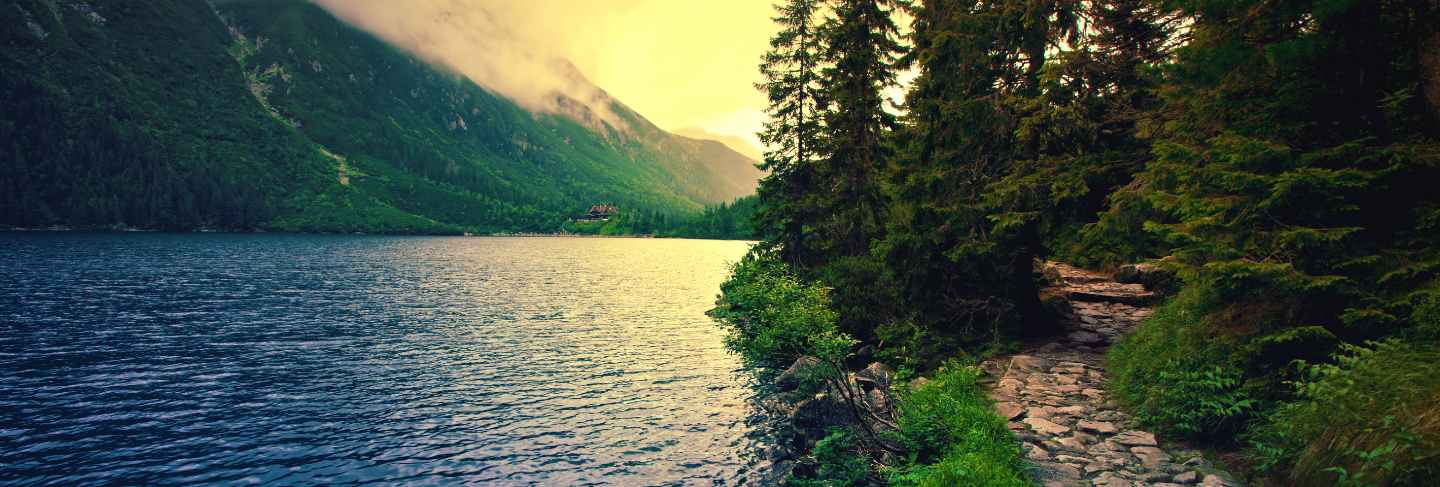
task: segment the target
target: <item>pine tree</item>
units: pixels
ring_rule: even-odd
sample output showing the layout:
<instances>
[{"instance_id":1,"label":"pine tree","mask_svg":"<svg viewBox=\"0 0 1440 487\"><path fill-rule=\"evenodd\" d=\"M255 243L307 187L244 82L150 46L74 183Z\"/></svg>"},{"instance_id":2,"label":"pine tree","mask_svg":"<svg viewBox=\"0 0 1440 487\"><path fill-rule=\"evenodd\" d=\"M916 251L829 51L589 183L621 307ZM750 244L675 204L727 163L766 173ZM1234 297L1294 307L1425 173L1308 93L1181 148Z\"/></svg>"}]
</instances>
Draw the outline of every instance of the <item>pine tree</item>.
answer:
<instances>
[{"instance_id":1,"label":"pine tree","mask_svg":"<svg viewBox=\"0 0 1440 487\"><path fill-rule=\"evenodd\" d=\"M892 153L887 140L896 123L895 116L888 111L883 90L895 85L894 64L902 49L897 40L897 29L892 19L895 2L888 0L841 0L824 28L826 68L822 71L821 84L828 109L825 113L825 148L818 173L825 185L817 195L818 212L823 219L815 226L827 245L818 260L822 262L841 257L869 256L871 242L883 236L883 201L880 187L881 175Z\"/></svg>"},{"instance_id":2,"label":"pine tree","mask_svg":"<svg viewBox=\"0 0 1440 487\"><path fill-rule=\"evenodd\" d=\"M1440 148L1417 91L1424 38L1440 15L1440 7L1422 2L1293 2L1246 6L1191 1L1175 3L1193 22L1191 38L1167 72L1161 112L1165 131L1157 137L1154 155L1133 193L1156 211L1146 226L1167 242L1188 286L1206 291L1208 323L1226 335L1243 337L1244 348L1233 359L1253 373L1277 373L1297 358L1325 358L1327 344L1383 337L1406 325L1411 293L1440 277L1432 219L1440 200L1430 186L1440 178Z\"/></svg>"},{"instance_id":3,"label":"pine tree","mask_svg":"<svg viewBox=\"0 0 1440 487\"><path fill-rule=\"evenodd\" d=\"M1114 220L1081 235L1082 226L1092 223L1115 191L1129 183L1150 156L1147 122L1158 105L1156 68L1167 59L1174 17L1145 0L1098 0L1076 4L1055 3L1054 20L1045 25L1054 46L1043 67L1032 80L1039 89L1019 91L1011 95L1018 117L1017 144L1025 150L1016 157L1015 168L996 190L995 198L1016 210L1038 212L1040 228L1048 252L1055 258L1085 264L1112 264L1130 261L1153 250L1154 240L1143 233L1132 218L1130 227L1119 227Z\"/></svg>"},{"instance_id":4,"label":"pine tree","mask_svg":"<svg viewBox=\"0 0 1440 487\"><path fill-rule=\"evenodd\" d=\"M821 68L819 26L815 23L822 5L821 0L790 0L777 6L778 15L773 19L780 27L760 65L760 70L766 81L756 86L767 94L769 105L766 112L770 119L759 136L768 148L761 168L771 172L761 181L758 191L764 203L756 215L757 223L775 236L772 240L780 246L781 254L793 263L799 263L800 256L810 254L804 249L806 229L818 217L807 196L816 182L814 163L820 152L821 109L818 81Z\"/></svg>"},{"instance_id":5,"label":"pine tree","mask_svg":"<svg viewBox=\"0 0 1440 487\"><path fill-rule=\"evenodd\" d=\"M1045 49L1037 49L1035 38L1047 39L1054 21L1066 16L1035 9L1053 7L1054 2L934 0L913 7L912 49L901 61L918 72L906 99L906 113L894 179L895 193L886 240L878 247L907 315L881 332L891 341L904 341L916 356L943 356L971 344L1024 330L1036 334L1048 331L1039 318L1039 302L1031 273L1038 245L1034 230L1035 213L1016 211L1004 201L997 203L991 187L1015 170L1015 160L1028 158L1027 147L1015 136L1019 119L1017 101L1037 90Z\"/></svg>"}]
</instances>

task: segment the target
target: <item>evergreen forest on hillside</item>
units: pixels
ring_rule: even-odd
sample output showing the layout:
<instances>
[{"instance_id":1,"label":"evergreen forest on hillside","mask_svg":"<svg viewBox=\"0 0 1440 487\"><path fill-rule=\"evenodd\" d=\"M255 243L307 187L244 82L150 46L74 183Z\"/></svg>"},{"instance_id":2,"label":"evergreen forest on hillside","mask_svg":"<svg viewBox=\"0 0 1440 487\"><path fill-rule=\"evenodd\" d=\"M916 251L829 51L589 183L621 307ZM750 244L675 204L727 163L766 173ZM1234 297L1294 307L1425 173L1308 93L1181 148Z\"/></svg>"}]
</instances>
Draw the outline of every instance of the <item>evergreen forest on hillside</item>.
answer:
<instances>
[{"instance_id":1,"label":"evergreen forest on hillside","mask_svg":"<svg viewBox=\"0 0 1440 487\"><path fill-rule=\"evenodd\" d=\"M423 61L337 19L319 7L302 0L208 2L203 0L97 1L4 0L0 47L0 226L129 227L174 230L211 229L370 233L555 232L593 203L611 202L635 214L659 215L673 234L712 208L750 194L760 174L751 161L717 142L684 138L664 132L615 100L610 108L622 117L615 125L587 126L564 114L535 114L455 73Z\"/></svg>"},{"instance_id":2,"label":"evergreen forest on hillside","mask_svg":"<svg viewBox=\"0 0 1440 487\"><path fill-rule=\"evenodd\" d=\"M1440 379L1430 371L1440 357L1440 147L1440 4L1424 0L787 0L777 6L778 33L761 65L772 119L762 136L768 145L756 224L767 239L736 266L715 314L730 332L730 345L752 364L775 372L811 359L821 390L846 390L845 369L855 355L870 352L904 376L932 378L898 400L899 421L872 432L865 417L813 444L787 482L796 485L1024 485L1030 482L1011 434L979 391L976 361L1056 332L1055 302L1040 299L1039 262L1049 259L1104 271L1142 262L1175 276L1157 312L1108 352L1109 394L1140 422L1166 439L1209 448L1226 459L1231 471L1255 485L1431 485L1440 475ZM882 93L906 70L916 74L900 107L890 107Z\"/></svg>"}]
</instances>

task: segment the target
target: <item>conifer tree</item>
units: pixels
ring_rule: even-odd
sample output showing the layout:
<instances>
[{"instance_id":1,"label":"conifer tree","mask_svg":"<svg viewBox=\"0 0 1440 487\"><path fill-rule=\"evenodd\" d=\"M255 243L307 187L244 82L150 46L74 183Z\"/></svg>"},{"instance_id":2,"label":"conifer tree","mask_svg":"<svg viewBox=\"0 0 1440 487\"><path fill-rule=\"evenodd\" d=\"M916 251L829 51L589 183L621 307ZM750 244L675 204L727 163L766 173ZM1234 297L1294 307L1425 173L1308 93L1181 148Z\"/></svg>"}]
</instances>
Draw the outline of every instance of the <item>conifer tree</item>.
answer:
<instances>
[{"instance_id":1,"label":"conifer tree","mask_svg":"<svg viewBox=\"0 0 1440 487\"><path fill-rule=\"evenodd\" d=\"M1022 330L1034 333L1047 331L1038 316L1039 303L1031 272L1038 245L1034 232L1035 212L1019 212L994 200L991 187L1014 171L1014 161L1028 154L1016 136L1018 118L1016 101L1036 90L1045 50L1036 48L1036 38L1047 39L1054 22L1067 16L1042 10L1064 2L933 0L913 7L912 49L901 61L918 73L907 96L898 167L894 173L895 197L891 207L889 233L879 248L907 314L880 333L894 341L906 341L913 354L942 356L966 345Z\"/></svg>"},{"instance_id":2,"label":"conifer tree","mask_svg":"<svg viewBox=\"0 0 1440 487\"><path fill-rule=\"evenodd\" d=\"M1194 23L1190 41L1167 72L1162 117L1166 130L1156 138L1154 156L1134 193L1154 209L1147 226L1168 243L1188 285L1207 291L1210 325L1244 337L1245 348L1233 359L1256 374L1280 371L1295 358L1325 358L1331 343L1379 338L1405 326L1410 293L1440 276L1440 262L1435 256L1434 210L1440 202L1430 185L1440 179L1440 152L1417 90L1424 37L1440 14L1440 7L1424 2L1286 2L1247 6L1190 1L1175 3Z\"/></svg>"},{"instance_id":3,"label":"conifer tree","mask_svg":"<svg viewBox=\"0 0 1440 487\"><path fill-rule=\"evenodd\" d=\"M1153 249L1154 241L1137 228L1122 229L1112 225L1080 235L1081 227L1094 221L1112 193L1129 183L1149 158L1146 122L1158 105L1156 68L1167 58L1174 17L1146 0L1096 0L1077 4L1058 4L1054 19L1047 27L1053 48L1044 67L1034 78L1038 89L1014 93L1011 97L1018 114L1017 143L1026 150L1016 158L1014 169L993 195L1012 209L1039 212L1040 231L1051 257L1086 264L1110 264L1129 261Z\"/></svg>"},{"instance_id":4,"label":"conifer tree","mask_svg":"<svg viewBox=\"0 0 1440 487\"><path fill-rule=\"evenodd\" d=\"M816 227L827 246L817 260L823 262L842 257L869 256L871 242L883 235L883 201L880 188L881 173L892 153L886 141L896 123L895 116L887 110L883 90L895 85L894 64L902 49L896 38L898 34L891 15L897 3L891 0L841 0L835 7L835 15L828 20L824 29L826 68L822 71L821 84L826 102L832 108L825 112L825 149L818 173L826 185L817 195L818 213L823 217Z\"/></svg>"},{"instance_id":5,"label":"conifer tree","mask_svg":"<svg viewBox=\"0 0 1440 487\"><path fill-rule=\"evenodd\" d=\"M777 6L777 16L772 19L781 29L771 40L771 49L764 56L759 68L766 81L756 86L767 94L769 119L759 136L768 148L761 168L771 172L761 181L758 191L764 204L756 215L757 223L773 234L773 241L780 246L781 254L793 263L799 263L799 256L808 254L804 247L806 227L816 219L816 213L808 201L815 184L814 163L821 151L821 111L819 75L822 64L819 26L816 21L822 4L821 0L791 0Z\"/></svg>"}]
</instances>

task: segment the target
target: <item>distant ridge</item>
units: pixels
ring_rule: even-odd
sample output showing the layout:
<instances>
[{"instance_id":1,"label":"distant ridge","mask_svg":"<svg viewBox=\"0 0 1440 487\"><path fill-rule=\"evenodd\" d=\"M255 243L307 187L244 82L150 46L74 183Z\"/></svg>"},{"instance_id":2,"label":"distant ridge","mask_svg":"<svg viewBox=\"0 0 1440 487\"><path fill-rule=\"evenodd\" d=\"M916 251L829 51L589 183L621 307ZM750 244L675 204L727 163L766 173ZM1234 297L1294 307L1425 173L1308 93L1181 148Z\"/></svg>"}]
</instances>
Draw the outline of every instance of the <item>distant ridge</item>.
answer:
<instances>
[{"instance_id":1,"label":"distant ridge","mask_svg":"<svg viewBox=\"0 0 1440 487\"><path fill-rule=\"evenodd\" d=\"M610 201L623 208L662 214L699 213L703 208L753 193L759 176L750 159L726 147L666 133L595 86L598 98L572 102L573 112L536 113L492 93L447 68L439 68L343 22L316 5L300 0L254 0L212 3L196 0L60 3L41 0L0 0L0 9L17 14L0 23L0 109L0 222L0 226L117 226L171 229L260 229L288 231L441 233L549 232L595 201ZM614 117L593 115L599 101Z\"/></svg>"}]
</instances>

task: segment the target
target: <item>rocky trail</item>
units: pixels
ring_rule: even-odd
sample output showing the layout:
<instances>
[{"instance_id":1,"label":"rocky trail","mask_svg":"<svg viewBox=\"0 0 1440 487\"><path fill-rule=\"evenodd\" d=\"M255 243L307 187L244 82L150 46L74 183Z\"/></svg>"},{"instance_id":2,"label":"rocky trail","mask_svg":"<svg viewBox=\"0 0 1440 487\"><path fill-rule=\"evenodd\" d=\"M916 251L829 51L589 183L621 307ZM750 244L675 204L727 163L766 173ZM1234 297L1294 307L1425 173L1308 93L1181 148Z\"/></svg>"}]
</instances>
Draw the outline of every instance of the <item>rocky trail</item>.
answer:
<instances>
[{"instance_id":1,"label":"rocky trail","mask_svg":"<svg viewBox=\"0 0 1440 487\"><path fill-rule=\"evenodd\" d=\"M1068 314L1061 319L1066 333L1049 342L1031 344L1020 354L994 358L982 364L993 380L991 391L1000 412L1022 443L1025 456L1038 483L1045 486L1168 487L1195 485L1212 487L1240 485L1193 450L1162 448L1154 434L1139 429L1133 420L1106 397L1104 353L1110 344L1136 327L1149 313L1158 296L1139 284L1122 284L1108 276L1060 264L1048 264L1047 272L1060 283L1044 291L1062 297L1071 304Z\"/></svg>"}]
</instances>

